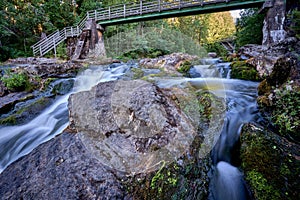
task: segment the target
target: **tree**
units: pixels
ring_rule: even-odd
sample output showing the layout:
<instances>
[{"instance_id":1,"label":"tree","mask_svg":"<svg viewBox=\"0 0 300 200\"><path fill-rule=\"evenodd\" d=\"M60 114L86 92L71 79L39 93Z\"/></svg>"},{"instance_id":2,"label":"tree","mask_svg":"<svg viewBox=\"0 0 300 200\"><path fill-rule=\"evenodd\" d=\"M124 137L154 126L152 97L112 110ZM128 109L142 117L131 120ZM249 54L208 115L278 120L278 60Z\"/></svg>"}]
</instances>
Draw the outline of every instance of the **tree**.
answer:
<instances>
[{"instance_id":1,"label":"tree","mask_svg":"<svg viewBox=\"0 0 300 200\"><path fill-rule=\"evenodd\" d=\"M235 31L235 26L234 21L230 13L228 11L226 12L221 12L209 14L208 21L208 27L207 34L205 38L206 42L207 43L211 44L231 37L234 36L236 29Z\"/></svg>"},{"instance_id":2,"label":"tree","mask_svg":"<svg viewBox=\"0 0 300 200\"><path fill-rule=\"evenodd\" d=\"M237 27L237 37L236 41L237 47L240 47L247 44L261 44L262 42L263 35L262 31L263 25L264 15L262 14L258 14L258 9L256 9L250 8L252 9L247 9L242 11L240 15L242 16L239 20L238 18Z\"/></svg>"}]
</instances>

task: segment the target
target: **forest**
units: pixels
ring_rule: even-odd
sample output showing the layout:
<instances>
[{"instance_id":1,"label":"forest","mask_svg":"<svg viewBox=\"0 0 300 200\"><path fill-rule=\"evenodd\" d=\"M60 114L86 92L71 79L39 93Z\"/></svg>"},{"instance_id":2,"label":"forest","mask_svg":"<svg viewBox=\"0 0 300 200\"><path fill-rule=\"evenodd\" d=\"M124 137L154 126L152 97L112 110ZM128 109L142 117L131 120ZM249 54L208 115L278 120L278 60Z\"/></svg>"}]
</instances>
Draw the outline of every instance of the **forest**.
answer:
<instances>
[{"instance_id":1,"label":"forest","mask_svg":"<svg viewBox=\"0 0 300 200\"><path fill-rule=\"evenodd\" d=\"M33 56L30 46L40 40L42 34L50 34L54 31L69 26L75 25L84 16L87 11L106 7L110 5L128 3L135 0L112 0L114 1L102 0L47 0L3 0L0 4L0 61L4 61L10 58ZM142 29L146 27L154 27L158 28L162 27L171 31L178 31L200 44L209 51L214 51L223 54L224 50L218 41L230 38L235 39L237 47L250 43L258 44L261 43L262 34L261 32L262 28L263 16L257 14L257 9L249 9L241 11L241 18L235 23L229 12L224 12L166 19L153 21L135 23L106 27L105 33L105 38L113 37L116 33ZM61 56L65 53L62 51Z\"/></svg>"}]
</instances>

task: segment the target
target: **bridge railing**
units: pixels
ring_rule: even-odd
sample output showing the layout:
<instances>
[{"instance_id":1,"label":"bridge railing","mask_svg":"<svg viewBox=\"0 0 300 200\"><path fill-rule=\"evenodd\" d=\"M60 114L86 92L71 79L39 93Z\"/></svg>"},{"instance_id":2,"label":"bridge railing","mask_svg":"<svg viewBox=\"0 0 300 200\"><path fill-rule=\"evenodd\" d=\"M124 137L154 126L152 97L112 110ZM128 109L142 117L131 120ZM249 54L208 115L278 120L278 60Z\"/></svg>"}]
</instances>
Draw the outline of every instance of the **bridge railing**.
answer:
<instances>
[{"instance_id":1,"label":"bridge railing","mask_svg":"<svg viewBox=\"0 0 300 200\"><path fill-rule=\"evenodd\" d=\"M123 18L136 15L140 15L154 12L158 12L167 11L175 9L179 9L196 6L202 6L215 3L229 2L231 0L177 0L169 2L164 0L155 0L148 2L140 1L136 3L127 4L123 4L107 7L109 8L95 10L87 12L87 18L89 19L102 20L107 20L119 18Z\"/></svg>"},{"instance_id":2,"label":"bridge railing","mask_svg":"<svg viewBox=\"0 0 300 200\"><path fill-rule=\"evenodd\" d=\"M81 33L85 26L87 20L93 19L97 21L124 18L132 16L140 15L157 12L161 12L190 7L197 6L204 6L209 4L222 3L228 2L231 0L175 0L170 2L165 0L156 0L145 2L141 0L141 1L135 3L118 5L91 11L88 11L82 20L75 26L67 27L60 31L55 32L31 46L33 50L33 54L42 56L54 48L68 37L72 37L77 36Z\"/></svg>"}]
</instances>

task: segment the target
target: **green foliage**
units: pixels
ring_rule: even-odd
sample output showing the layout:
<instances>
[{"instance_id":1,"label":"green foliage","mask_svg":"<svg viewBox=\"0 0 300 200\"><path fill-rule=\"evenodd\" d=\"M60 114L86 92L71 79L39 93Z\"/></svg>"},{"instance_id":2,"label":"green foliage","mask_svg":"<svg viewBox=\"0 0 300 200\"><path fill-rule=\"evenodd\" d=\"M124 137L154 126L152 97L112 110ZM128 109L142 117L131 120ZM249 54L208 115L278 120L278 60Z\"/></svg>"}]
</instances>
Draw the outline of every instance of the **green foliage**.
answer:
<instances>
[{"instance_id":1,"label":"green foliage","mask_svg":"<svg viewBox=\"0 0 300 200\"><path fill-rule=\"evenodd\" d=\"M280 199L280 193L276 190L274 189L272 185L269 184L267 180L261 173L257 172L254 169L247 174L247 180L252 188L254 195L258 200Z\"/></svg>"},{"instance_id":2,"label":"green foliage","mask_svg":"<svg viewBox=\"0 0 300 200\"><path fill-rule=\"evenodd\" d=\"M291 29L295 32L296 36L296 37L300 38L300 11L296 10L294 10L291 15L292 24Z\"/></svg>"},{"instance_id":3,"label":"green foliage","mask_svg":"<svg viewBox=\"0 0 300 200\"><path fill-rule=\"evenodd\" d=\"M169 52L180 52L187 53L193 55L197 55L203 57L206 53L205 49L196 42L191 38L184 35L180 32L168 28L154 27L143 27L142 30L137 29L133 30L128 30L124 32L119 33L105 40L106 51L108 56L115 57L122 55L127 52L131 53L126 57L134 57L138 54L145 54L145 51L150 51L152 57ZM136 50L141 51L143 52L135 52ZM155 52L151 52L152 49Z\"/></svg>"},{"instance_id":4,"label":"green foliage","mask_svg":"<svg viewBox=\"0 0 300 200\"><path fill-rule=\"evenodd\" d=\"M241 12L241 17L242 18L238 19L237 26L237 37L236 42L238 48L247 44L261 44L263 36L262 33L263 24L264 16L263 14L258 14L258 9L254 9L250 8L252 9L246 9Z\"/></svg>"},{"instance_id":5,"label":"green foliage","mask_svg":"<svg viewBox=\"0 0 300 200\"><path fill-rule=\"evenodd\" d=\"M2 78L1 76L1 80L9 90L14 91L18 91L29 90L33 87L32 86L29 81L29 77L24 73L19 73L19 74L8 72L10 71L6 71L6 73Z\"/></svg>"},{"instance_id":6,"label":"green foliage","mask_svg":"<svg viewBox=\"0 0 300 200\"><path fill-rule=\"evenodd\" d=\"M222 57L226 57L228 53L228 52L220 43L216 42L216 43L205 44L204 47L206 48L207 52L213 52L217 53L218 56Z\"/></svg>"},{"instance_id":7,"label":"green foliage","mask_svg":"<svg viewBox=\"0 0 300 200\"><path fill-rule=\"evenodd\" d=\"M300 140L300 92L299 88L294 88L290 85L288 84L282 89L276 90L276 103L275 101L274 109L272 115L272 119L276 126L279 127L279 131L283 136L287 136L294 139Z\"/></svg>"},{"instance_id":8,"label":"green foliage","mask_svg":"<svg viewBox=\"0 0 300 200\"><path fill-rule=\"evenodd\" d=\"M208 14L208 21L207 34L205 38L206 43L211 44L225 39L230 38L235 34L235 25L232 17L229 11L225 12L220 12L216 13Z\"/></svg>"}]
</instances>

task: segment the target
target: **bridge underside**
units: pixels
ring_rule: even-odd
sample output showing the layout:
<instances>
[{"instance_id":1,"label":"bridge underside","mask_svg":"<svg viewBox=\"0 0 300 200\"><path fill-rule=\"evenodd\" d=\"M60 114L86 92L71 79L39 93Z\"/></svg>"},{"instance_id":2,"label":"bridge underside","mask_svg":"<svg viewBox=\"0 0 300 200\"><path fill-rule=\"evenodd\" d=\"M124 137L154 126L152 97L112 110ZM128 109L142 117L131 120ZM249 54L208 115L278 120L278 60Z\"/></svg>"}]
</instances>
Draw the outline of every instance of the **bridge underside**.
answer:
<instances>
[{"instance_id":1,"label":"bridge underside","mask_svg":"<svg viewBox=\"0 0 300 200\"><path fill-rule=\"evenodd\" d=\"M258 8L262 7L262 6L265 1L266 0L254 0L252 1L244 1L246 2L240 1L232 1L221 3L202 6L198 6L180 9L172 10L168 10L156 13L143 14L124 18L120 18L107 20L101 20L101 22L97 22L103 26L108 26L129 23L153 20L167 18L178 17L194 15L201 14L205 14L209 13L227 11L241 9L252 8L256 7Z\"/></svg>"}]
</instances>

